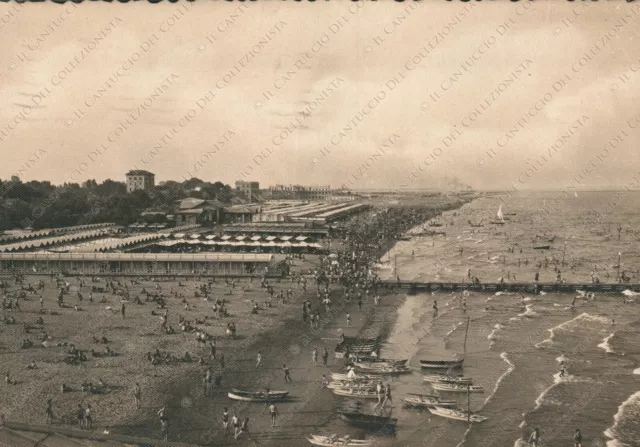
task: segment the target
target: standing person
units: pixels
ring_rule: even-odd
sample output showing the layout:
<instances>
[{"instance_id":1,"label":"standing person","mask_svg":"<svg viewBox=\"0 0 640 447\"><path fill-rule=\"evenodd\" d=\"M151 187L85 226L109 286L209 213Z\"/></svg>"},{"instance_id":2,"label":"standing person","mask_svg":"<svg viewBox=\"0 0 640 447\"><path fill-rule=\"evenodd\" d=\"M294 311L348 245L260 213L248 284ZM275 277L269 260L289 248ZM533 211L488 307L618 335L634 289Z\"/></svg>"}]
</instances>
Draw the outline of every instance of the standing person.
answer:
<instances>
[{"instance_id":1,"label":"standing person","mask_svg":"<svg viewBox=\"0 0 640 447\"><path fill-rule=\"evenodd\" d=\"M351 318L349 313L347 313L346 316L347 323L347 327L350 327L351 325Z\"/></svg>"},{"instance_id":2,"label":"standing person","mask_svg":"<svg viewBox=\"0 0 640 447\"><path fill-rule=\"evenodd\" d=\"M124 302L121 307L121 312L123 319L125 318L125 314L126 308Z\"/></svg>"},{"instance_id":3,"label":"standing person","mask_svg":"<svg viewBox=\"0 0 640 447\"><path fill-rule=\"evenodd\" d=\"M84 419L84 423L85 429L91 429L92 427L92 417L91 412L92 412L90 403L89 403L85 409Z\"/></svg>"},{"instance_id":4,"label":"standing person","mask_svg":"<svg viewBox=\"0 0 640 447\"><path fill-rule=\"evenodd\" d=\"M225 359L224 354L221 354L220 359L220 365L222 370L224 370L225 366Z\"/></svg>"},{"instance_id":5,"label":"standing person","mask_svg":"<svg viewBox=\"0 0 640 447\"><path fill-rule=\"evenodd\" d=\"M52 399L48 399L47 403L46 412L46 423L50 425L53 421L54 416L53 411L53 404Z\"/></svg>"},{"instance_id":6,"label":"standing person","mask_svg":"<svg viewBox=\"0 0 640 447\"><path fill-rule=\"evenodd\" d=\"M242 422L240 427L240 431L238 433L235 437L237 439L243 433L249 433L249 426L248 428L249 419L247 416Z\"/></svg>"},{"instance_id":7,"label":"standing person","mask_svg":"<svg viewBox=\"0 0 640 447\"><path fill-rule=\"evenodd\" d=\"M256 364L256 368L260 366L261 365L262 357L260 350L257 355L256 361L257 360Z\"/></svg>"},{"instance_id":8,"label":"standing person","mask_svg":"<svg viewBox=\"0 0 640 447\"><path fill-rule=\"evenodd\" d=\"M528 441L530 446L536 447L540 447L540 434L539 429L540 428L536 427L531 434Z\"/></svg>"},{"instance_id":9,"label":"standing person","mask_svg":"<svg viewBox=\"0 0 640 447\"><path fill-rule=\"evenodd\" d=\"M271 423L272 427L275 427L276 425L276 416L278 415L278 411L275 405L273 403L269 406L269 410L271 419Z\"/></svg>"},{"instance_id":10,"label":"standing person","mask_svg":"<svg viewBox=\"0 0 640 447\"><path fill-rule=\"evenodd\" d=\"M327 367L328 362L328 358L329 354L328 351L325 346L323 349L322 359L323 361L323 366Z\"/></svg>"},{"instance_id":11,"label":"standing person","mask_svg":"<svg viewBox=\"0 0 640 447\"><path fill-rule=\"evenodd\" d=\"M237 439L238 433L240 428L239 419L235 413L235 411L232 418L232 425L234 429L234 438Z\"/></svg>"},{"instance_id":12,"label":"standing person","mask_svg":"<svg viewBox=\"0 0 640 447\"><path fill-rule=\"evenodd\" d=\"M141 389L139 383L136 383L134 389L133 393L135 405L138 409L140 408L141 394Z\"/></svg>"},{"instance_id":13,"label":"standing person","mask_svg":"<svg viewBox=\"0 0 640 447\"><path fill-rule=\"evenodd\" d=\"M215 338L210 344L210 351L209 358L215 360L216 358L216 352L217 350Z\"/></svg>"},{"instance_id":14,"label":"standing person","mask_svg":"<svg viewBox=\"0 0 640 447\"><path fill-rule=\"evenodd\" d=\"M313 365L316 366L317 366L317 362L318 356L317 348L314 348L312 353L312 357Z\"/></svg>"},{"instance_id":15,"label":"standing person","mask_svg":"<svg viewBox=\"0 0 640 447\"><path fill-rule=\"evenodd\" d=\"M164 441L168 441L169 422L166 418L160 420L161 426L161 434Z\"/></svg>"},{"instance_id":16,"label":"standing person","mask_svg":"<svg viewBox=\"0 0 640 447\"><path fill-rule=\"evenodd\" d=\"M362 311L362 300L361 296L358 300L358 306L360 311Z\"/></svg>"},{"instance_id":17,"label":"standing person","mask_svg":"<svg viewBox=\"0 0 640 447\"><path fill-rule=\"evenodd\" d=\"M80 428L84 428L85 409L83 408L82 404L78 404L76 412L77 414L77 421Z\"/></svg>"},{"instance_id":18,"label":"standing person","mask_svg":"<svg viewBox=\"0 0 640 447\"><path fill-rule=\"evenodd\" d=\"M582 447L582 435L580 429L576 429L574 435L574 447Z\"/></svg>"},{"instance_id":19,"label":"standing person","mask_svg":"<svg viewBox=\"0 0 640 447\"><path fill-rule=\"evenodd\" d=\"M433 317L437 317L438 315L438 307L437 300L434 300L433 305Z\"/></svg>"},{"instance_id":20,"label":"standing person","mask_svg":"<svg viewBox=\"0 0 640 447\"><path fill-rule=\"evenodd\" d=\"M382 406L384 393L384 389L382 381L379 381L376 385L377 402L375 406L374 407L374 411L378 406Z\"/></svg>"},{"instance_id":21,"label":"standing person","mask_svg":"<svg viewBox=\"0 0 640 447\"><path fill-rule=\"evenodd\" d=\"M287 364L283 364L283 368L284 376L285 383L291 383L292 381L292 377L291 379L289 368L285 365Z\"/></svg>"},{"instance_id":22,"label":"standing person","mask_svg":"<svg viewBox=\"0 0 640 447\"><path fill-rule=\"evenodd\" d=\"M223 412L222 419L222 423L225 434L226 435L230 434L229 433L229 418L228 411L227 407L224 407Z\"/></svg>"},{"instance_id":23,"label":"standing person","mask_svg":"<svg viewBox=\"0 0 640 447\"><path fill-rule=\"evenodd\" d=\"M390 386L388 383L386 386L385 395L385 397L383 402L382 404L382 408L388 402L392 405L391 387Z\"/></svg>"}]
</instances>

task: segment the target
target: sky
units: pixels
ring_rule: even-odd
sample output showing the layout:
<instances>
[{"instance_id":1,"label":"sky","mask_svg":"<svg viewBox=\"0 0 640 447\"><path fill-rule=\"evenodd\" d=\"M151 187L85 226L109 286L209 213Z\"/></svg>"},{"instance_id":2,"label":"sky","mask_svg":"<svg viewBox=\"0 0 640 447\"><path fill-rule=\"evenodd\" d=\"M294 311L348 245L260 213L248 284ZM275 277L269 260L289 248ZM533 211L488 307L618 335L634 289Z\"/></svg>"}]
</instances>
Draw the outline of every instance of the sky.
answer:
<instances>
[{"instance_id":1,"label":"sky","mask_svg":"<svg viewBox=\"0 0 640 447\"><path fill-rule=\"evenodd\" d=\"M232 184L237 180L259 181L262 187L278 184L330 185L334 187L411 189L468 186L481 190L518 189L606 189L637 185L640 156L640 4L621 2L569 2L540 0L531 2L319 2L197 2L193 4L108 3L0 5L0 119L1 179L17 174L23 180L49 180L56 183L111 179L122 180L129 169L146 169L156 174L156 182L194 178Z\"/></svg>"}]
</instances>

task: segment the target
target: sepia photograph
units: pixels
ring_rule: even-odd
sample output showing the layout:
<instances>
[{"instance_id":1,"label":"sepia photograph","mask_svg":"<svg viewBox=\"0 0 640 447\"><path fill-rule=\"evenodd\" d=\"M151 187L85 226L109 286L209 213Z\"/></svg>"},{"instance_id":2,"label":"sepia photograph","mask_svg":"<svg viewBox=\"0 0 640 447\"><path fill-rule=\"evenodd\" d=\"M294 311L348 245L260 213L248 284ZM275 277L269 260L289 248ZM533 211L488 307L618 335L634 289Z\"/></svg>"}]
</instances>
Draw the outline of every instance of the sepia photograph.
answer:
<instances>
[{"instance_id":1,"label":"sepia photograph","mask_svg":"<svg viewBox=\"0 0 640 447\"><path fill-rule=\"evenodd\" d=\"M505 0L131 1L0 1L0 346L0 447L264 447L640 447L640 4L632 1Z\"/></svg>"}]
</instances>

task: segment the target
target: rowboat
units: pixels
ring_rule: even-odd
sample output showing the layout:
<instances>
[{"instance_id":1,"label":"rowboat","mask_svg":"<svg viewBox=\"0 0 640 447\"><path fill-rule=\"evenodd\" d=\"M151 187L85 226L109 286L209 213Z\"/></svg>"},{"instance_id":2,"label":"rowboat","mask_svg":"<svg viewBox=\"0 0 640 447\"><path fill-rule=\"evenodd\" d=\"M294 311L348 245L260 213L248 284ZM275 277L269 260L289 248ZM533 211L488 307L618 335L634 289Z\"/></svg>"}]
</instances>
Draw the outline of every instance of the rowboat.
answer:
<instances>
[{"instance_id":1,"label":"rowboat","mask_svg":"<svg viewBox=\"0 0 640 447\"><path fill-rule=\"evenodd\" d=\"M432 408L429 408L429 411L433 414L451 419L466 421L468 420L472 422L480 422L484 421L488 419L488 417L478 415L474 413L470 413L470 414L466 411L455 409L445 408L436 405Z\"/></svg>"},{"instance_id":2,"label":"rowboat","mask_svg":"<svg viewBox=\"0 0 640 447\"><path fill-rule=\"evenodd\" d=\"M331 373L331 379L334 381L362 382L378 381L381 380L379 376L367 374L363 375L358 375L354 378L349 378L346 373Z\"/></svg>"},{"instance_id":3,"label":"rowboat","mask_svg":"<svg viewBox=\"0 0 640 447\"><path fill-rule=\"evenodd\" d=\"M263 402L267 400L267 394L264 392L255 392L245 391L234 389L228 393L228 397L235 400L246 401L259 402ZM285 391L270 391L268 395L268 400L271 401L282 400L288 396L289 392Z\"/></svg>"},{"instance_id":4,"label":"rowboat","mask_svg":"<svg viewBox=\"0 0 640 447\"><path fill-rule=\"evenodd\" d=\"M538 250L548 250L552 247L549 245L537 245L539 246L534 246L533 249Z\"/></svg>"},{"instance_id":5,"label":"rowboat","mask_svg":"<svg viewBox=\"0 0 640 447\"><path fill-rule=\"evenodd\" d=\"M444 375L432 374L434 375L423 375L423 381L433 383L450 383L463 384L465 385L473 383L471 378L465 378L460 376L456 376Z\"/></svg>"},{"instance_id":6,"label":"rowboat","mask_svg":"<svg viewBox=\"0 0 640 447\"><path fill-rule=\"evenodd\" d=\"M359 413L343 411L339 413L341 419L353 425L369 428L379 429L387 429L390 431L394 431L397 423L397 418Z\"/></svg>"},{"instance_id":7,"label":"rowboat","mask_svg":"<svg viewBox=\"0 0 640 447\"><path fill-rule=\"evenodd\" d=\"M332 389L376 389L376 383L372 382L359 382L337 381L331 381L327 386L327 388Z\"/></svg>"},{"instance_id":8,"label":"rowboat","mask_svg":"<svg viewBox=\"0 0 640 447\"><path fill-rule=\"evenodd\" d=\"M418 408L424 408L431 407L437 405L443 407L455 407L457 404L457 402L453 400L440 400L439 396L422 395L415 394L402 397L402 401L406 404L406 406Z\"/></svg>"},{"instance_id":9,"label":"rowboat","mask_svg":"<svg viewBox=\"0 0 640 447\"><path fill-rule=\"evenodd\" d=\"M366 373L370 375L398 375L411 373L412 371L411 369L405 366L399 366L397 367L388 367L367 369L363 369L357 368L358 371Z\"/></svg>"},{"instance_id":10,"label":"rowboat","mask_svg":"<svg viewBox=\"0 0 640 447\"><path fill-rule=\"evenodd\" d=\"M473 386L464 384L446 383L432 383L431 386L434 390L440 391L453 392L463 392L480 393L484 393L484 389L480 386Z\"/></svg>"},{"instance_id":11,"label":"rowboat","mask_svg":"<svg viewBox=\"0 0 640 447\"><path fill-rule=\"evenodd\" d=\"M436 360L424 359L420 360L421 368L444 369L450 369L459 368L463 366L464 359L444 360Z\"/></svg>"},{"instance_id":12,"label":"rowboat","mask_svg":"<svg viewBox=\"0 0 640 447\"><path fill-rule=\"evenodd\" d=\"M352 389L344 388L340 388L338 389L332 389L332 391L335 395L345 397L365 399L377 399L378 395L375 389L371 390L372 389L358 389L350 388Z\"/></svg>"},{"instance_id":13,"label":"rowboat","mask_svg":"<svg viewBox=\"0 0 640 447\"><path fill-rule=\"evenodd\" d=\"M336 434L329 437L325 436L315 435L311 435L307 439L311 444L319 446L347 446L352 447L360 446L365 447L371 445L371 440L357 440L346 437L339 438Z\"/></svg>"},{"instance_id":14,"label":"rowboat","mask_svg":"<svg viewBox=\"0 0 640 447\"><path fill-rule=\"evenodd\" d=\"M366 360L360 359L354 362L354 366L359 367L365 369L370 369L384 367L392 367L403 366L409 361L405 359L401 360L389 360L391 359L386 360L382 359L376 360Z\"/></svg>"}]
</instances>

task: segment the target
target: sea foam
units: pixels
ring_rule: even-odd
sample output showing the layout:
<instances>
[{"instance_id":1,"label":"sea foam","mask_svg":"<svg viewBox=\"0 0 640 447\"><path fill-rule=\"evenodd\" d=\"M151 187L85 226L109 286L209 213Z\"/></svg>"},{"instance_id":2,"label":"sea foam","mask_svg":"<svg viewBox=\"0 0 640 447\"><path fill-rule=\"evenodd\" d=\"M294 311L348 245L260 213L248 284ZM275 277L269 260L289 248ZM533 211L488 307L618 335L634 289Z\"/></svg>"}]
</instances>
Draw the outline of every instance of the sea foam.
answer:
<instances>
[{"instance_id":1,"label":"sea foam","mask_svg":"<svg viewBox=\"0 0 640 447\"><path fill-rule=\"evenodd\" d=\"M597 322L605 324L611 322L605 317L594 316L587 313L583 313L570 320L564 322L548 330L550 334L549 338L540 342L535 345L538 349L553 342L555 338L558 331L567 329L576 324L584 321Z\"/></svg>"},{"instance_id":2,"label":"sea foam","mask_svg":"<svg viewBox=\"0 0 640 447\"><path fill-rule=\"evenodd\" d=\"M614 333L611 333L610 335L604 338L602 342L598 345L598 347L603 349L608 353L615 353L608 342L614 337Z\"/></svg>"},{"instance_id":3,"label":"sea foam","mask_svg":"<svg viewBox=\"0 0 640 447\"><path fill-rule=\"evenodd\" d=\"M509 360L507 352L502 352L500 355L503 361L507 363L508 367L507 369L498 379L491 394L485 399L483 406L484 407L496 393L503 379L515 369L515 364Z\"/></svg>"},{"instance_id":4,"label":"sea foam","mask_svg":"<svg viewBox=\"0 0 640 447\"><path fill-rule=\"evenodd\" d=\"M632 445L616 439L619 426L627 421L631 424L636 424L637 414L640 410L640 390L632 395L619 406L617 412L614 416L614 425L603 432L605 436L612 440L607 442L607 447L614 447ZM631 413L628 416L627 413Z\"/></svg>"},{"instance_id":5,"label":"sea foam","mask_svg":"<svg viewBox=\"0 0 640 447\"><path fill-rule=\"evenodd\" d=\"M528 317L530 318L538 314L532 309L533 305L531 304L527 304L525 307L526 310L522 313L518 314L518 316L523 317Z\"/></svg>"}]
</instances>

